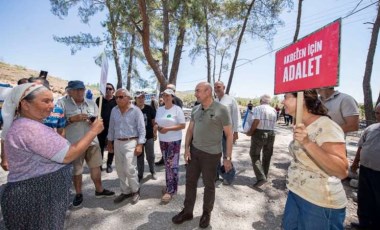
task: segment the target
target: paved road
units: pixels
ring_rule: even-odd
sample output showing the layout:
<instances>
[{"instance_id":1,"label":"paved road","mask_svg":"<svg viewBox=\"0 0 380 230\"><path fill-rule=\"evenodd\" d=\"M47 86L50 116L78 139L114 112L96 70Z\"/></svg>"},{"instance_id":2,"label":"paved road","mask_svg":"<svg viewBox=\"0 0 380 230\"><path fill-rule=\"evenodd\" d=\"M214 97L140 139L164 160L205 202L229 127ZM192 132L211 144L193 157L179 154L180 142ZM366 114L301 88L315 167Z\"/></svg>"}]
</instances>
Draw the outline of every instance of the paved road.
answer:
<instances>
[{"instance_id":1,"label":"paved road","mask_svg":"<svg viewBox=\"0 0 380 230\"><path fill-rule=\"evenodd\" d=\"M217 181L216 201L211 219L211 229L280 229L281 221L286 198L285 177L287 168L291 158L288 153L287 147L292 137L290 127L278 125L276 129L276 138L273 158L271 164L269 182L259 190L252 187L255 179L249 155L250 139L243 134L239 134L239 139L234 146L233 155L233 162L237 170L237 176L233 185L226 186ZM152 180L146 163L144 178L141 189L141 199L136 205L132 205L129 199L118 205L113 204L113 198L96 199L94 195L94 188L87 169L85 173L83 186L84 200L82 209L68 210L64 229L137 229L141 230L146 229L197 229L202 211L203 185L200 179L198 186L197 201L194 212L194 219L179 226L173 225L170 219L182 209L185 190L185 168L182 156L180 162L180 176L178 193L169 204L163 205L160 201L162 188L165 184L164 167L157 167L158 180ZM120 191L116 172L108 174L103 171L102 176L104 187L114 190L118 195ZM356 205L352 200L352 189L346 186L349 202L346 221L347 226L350 221L356 221ZM355 145L357 138L349 137L347 146L350 159L352 159L356 149ZM3 185L6 181L6 172L0 171L0 184ZM159 144L155 143L156 160L160 157ZM3 223L1 216L0 223L0 228L4 228Z\"/></svg>"}]
</instances>

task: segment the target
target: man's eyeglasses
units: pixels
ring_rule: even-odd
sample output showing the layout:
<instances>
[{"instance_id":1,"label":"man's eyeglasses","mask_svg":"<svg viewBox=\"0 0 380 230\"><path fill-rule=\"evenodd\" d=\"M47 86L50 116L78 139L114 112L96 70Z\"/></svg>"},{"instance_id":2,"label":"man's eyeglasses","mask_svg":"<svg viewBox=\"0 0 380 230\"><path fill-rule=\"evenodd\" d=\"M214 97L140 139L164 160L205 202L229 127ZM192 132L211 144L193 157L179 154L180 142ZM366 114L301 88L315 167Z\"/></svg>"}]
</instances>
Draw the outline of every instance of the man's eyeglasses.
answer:
<instances>
[{"instance_id":1,"label":"man's eyeglasses","mask_svg":"<svg viewBox=\"0 0 380 230\"><path fill-rule=\"evenodd\" d=\"M116 99L123 99L128 96L115 96Z\"/></svg>"},{"instance_id":2,"label":"man's eyeglasses","mask_svg":"<svg viewBox=\"0 0 380 230\"><path fill-rule=\"evenodd\" d=\"M108 88L107 86L106 90L108 91L112 91L114 89L112 88Z\"/></svg>"}]
</instances>

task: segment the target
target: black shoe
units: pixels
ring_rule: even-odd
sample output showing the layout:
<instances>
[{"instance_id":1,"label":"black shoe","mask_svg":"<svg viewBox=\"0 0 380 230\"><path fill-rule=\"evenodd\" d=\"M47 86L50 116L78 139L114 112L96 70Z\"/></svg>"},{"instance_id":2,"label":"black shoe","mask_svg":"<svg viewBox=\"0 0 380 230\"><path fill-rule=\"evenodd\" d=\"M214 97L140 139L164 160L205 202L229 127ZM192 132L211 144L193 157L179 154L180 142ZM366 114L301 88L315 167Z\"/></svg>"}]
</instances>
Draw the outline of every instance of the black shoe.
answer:
<instances>
[{"instance_id":1,"label":"black shoe","mask_svg":"<svg viewBox=\"0 0 380 230\"><path fill-rule=\"evenodd\" d=\"M111 165L107 165L106 172L108 173L112 173L113 170Z\"/></svg>"},{"instance_id":2,"label":"black shoe","mask_svg":"<svg viewBox=\"0 0 380 230\"><path fill-rule=\"evenodd\" d=\"M132 197L133 195L132 193L126 194L121 193L118 197L114 199L114 203L116 204L120 203L126 199Z\"/></svg>"},{"instance_id":3,"label":"black shoe","mask_svg":"<svg viewBox=\"0 0 380 230\"><path fill-rule=\"evenodd\" d=\"M157 180L158 178L156 173L152 173L151 176L153 180Z\"/></svg>"},{"instance_id":4,"label":"black shoe","mask_svg":"<svg viewBox=\"0 0 380 230\"><path fill-rule=\"evenodd\" d=\"M81 207L83 200L83 195L81 194L76 194L73 201L72 205L74 208L78 208Z\"/></svg>"},{"instance_id":5,"label":"black shoe","mask_svg":"<svg viewBox=\"0 0 380 230\"><path fill-rule=\"evenodd\" d=\"M95 194L96 198L109 197L111 197L115 195L116 194L112 191L105 189L104 188L102 192L99 192L95 191Z\"/></svg>"},{"instance_id":6,"label":"black shoe","mask_svg":"<svg viewBox=\"0 0 380 230\"><path fill-rule=\"evenodd\" d=\"M158 166L164 165L164 161L163 157L157 162L155 162L155 165Z\"/></svg>"},{"instance_id":7,"label":"black shoe","mask_svg":"<svg viewBox=\"0 0 380 230\"><path fill-rule=\"evenodd\" d=\"M200 220L199 225L200 228L207 228L209 226L210 222L210 213L204 212L203 213Z\"/></svg>"},{"instance_id":8,"label":"black shoe","mask_svg":"<svg viewBox=\"0 0 380 230\"><path fill-rule=\"evenodd\" d=\"M181 212L176 215L172 218L172 222L175 224L181 224L186 221L193 219L193 214L183 212L185 211L183 209Z\"/></svg>"},{"instance_id":9,"label":"black shoe","mask_svg":"<svg viewBox=\"0 0 380 230\"><path fill-rule=\"evenodd\" d=\"M252 186L257 187L259 187L263 185L268 181L264 179L261 180L259 180Z\"/></svg>"}]
</instances>

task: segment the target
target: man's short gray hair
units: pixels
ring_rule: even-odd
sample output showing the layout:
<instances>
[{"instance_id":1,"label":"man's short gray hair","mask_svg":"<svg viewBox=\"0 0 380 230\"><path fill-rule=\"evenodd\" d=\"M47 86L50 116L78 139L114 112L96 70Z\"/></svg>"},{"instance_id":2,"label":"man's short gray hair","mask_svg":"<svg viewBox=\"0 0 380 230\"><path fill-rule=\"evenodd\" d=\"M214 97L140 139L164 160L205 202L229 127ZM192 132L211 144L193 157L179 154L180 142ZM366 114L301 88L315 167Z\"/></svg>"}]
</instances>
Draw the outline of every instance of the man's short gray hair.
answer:
<instances>
[{"instance_id":1,"label":"man's short gray hair","mask_svg":"<svg viewBox=\"0 0 380 230\"><path fill-rule=\"evenodd\" d=\"M125 94L125 96L129 96L127 97L132 98L131 94L130 93L127 89L121 88L120 88L115 92L121 92Z\"/></svg>"},{"instance_id":2,"label":"man's short gray hair","mask_svg":"<svg viewBox=\"0 0 380 230\"><path fill-rule=\"evenodd\" d=\"M265 94L260 97L260 102L263 104L269 104L271 100L271 97L267 94Z\"/></svg>"}]
</instances>

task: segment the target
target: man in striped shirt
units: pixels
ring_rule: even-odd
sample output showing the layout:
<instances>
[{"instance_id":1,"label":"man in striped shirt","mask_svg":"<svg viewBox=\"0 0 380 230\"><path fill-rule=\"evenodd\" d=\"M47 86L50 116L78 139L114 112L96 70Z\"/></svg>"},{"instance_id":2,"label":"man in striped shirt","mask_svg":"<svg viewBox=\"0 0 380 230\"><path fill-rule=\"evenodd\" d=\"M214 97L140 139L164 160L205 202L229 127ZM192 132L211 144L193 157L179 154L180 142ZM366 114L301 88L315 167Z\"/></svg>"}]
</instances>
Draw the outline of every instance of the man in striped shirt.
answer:
<instances>
[{"instance_id":1,"label":"man in striped shirt","mask_svg":"<svg viewBox=\"0 0 380 230\"><path fill-rule=\"evenodd\" d=\"M253 167L256 177L257 182L253 185L257 188L267 182L268 173L270 164L271 157L273 153L273 147L275 139L275 134L274 129L277 118L276 110L270 105L271 97L268 95L263 95L260 99L260 106L254 107L248 118L247 123L251 128L246 134L247 136L251 136L251 140L250 155ZM263 152L262 161L260 159L261 151Z\"/></svg>"}]
</instances>

